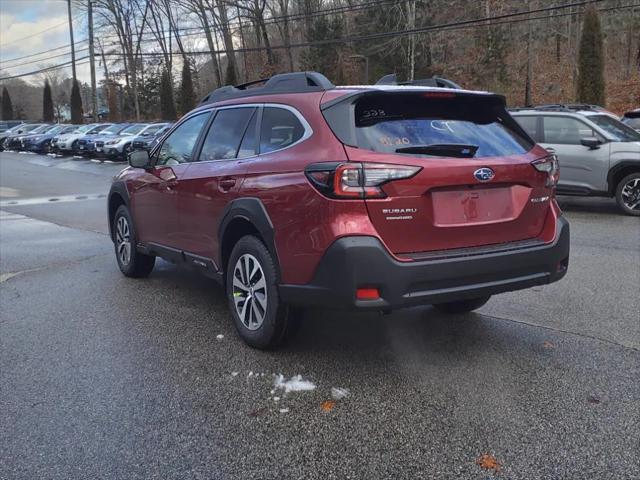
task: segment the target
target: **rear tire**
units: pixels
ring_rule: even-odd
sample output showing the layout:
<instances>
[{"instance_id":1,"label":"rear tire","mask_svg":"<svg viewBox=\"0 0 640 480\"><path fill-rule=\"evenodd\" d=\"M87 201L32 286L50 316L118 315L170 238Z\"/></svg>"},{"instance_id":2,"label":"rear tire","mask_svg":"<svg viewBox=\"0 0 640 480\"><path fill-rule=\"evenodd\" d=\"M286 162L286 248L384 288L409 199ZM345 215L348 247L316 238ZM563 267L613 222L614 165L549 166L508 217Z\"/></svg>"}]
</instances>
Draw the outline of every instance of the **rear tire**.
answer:
<instances>
[{"instance_id":1,"label":"rear tire","mask_svg":"<svg viewBox=\"0 0 640 480\"><path fill-rule=\"evenodd\" d=\"M255 236L248 235L243 237L235 244L226 267L226 287L229 306L237 331L246 344L256 349L271 349L281 344L290 325L289 308L280 301L278 290L279 276L275 261L265 245Z\"/></svg>"},{"instance_id":2,"label":"rear tire","mask_svg":"<svg viewBox=\"0 0 640 480\"><path fill-rule=\"evenodd\" d=\"M444 313L451 314L457 314L468 313L481 307L487 303L491 297L487 296L473 299L442 303L433 305L434 308Z\"/></svg>"},{"instance_id":3,"label":"rear tire","mask_svg":"<svg viewBox=\"0 0 640 480\"><path fill-rule=\"evenodd\" d=\"M122 205L117 210L114 217L112 230L114 237L114 243L117 262L122 273L127 277L140 278L146 277L150 274L154 267L155 261L155 257L138 252L136 247L137 240L131 216L126 206Z\"/></svg>"},{"instance_id":4,"label":"rear tire","mask_svg":"<svg viewBox=\"0 0 640 480\"><path fill-rule=\"evenodd\" d=\"M634 216L640 216L640 172L635 172L623 178L618 184L616 190L616 200L619 207L626 214Z\"/></svg>"}]
</instances>

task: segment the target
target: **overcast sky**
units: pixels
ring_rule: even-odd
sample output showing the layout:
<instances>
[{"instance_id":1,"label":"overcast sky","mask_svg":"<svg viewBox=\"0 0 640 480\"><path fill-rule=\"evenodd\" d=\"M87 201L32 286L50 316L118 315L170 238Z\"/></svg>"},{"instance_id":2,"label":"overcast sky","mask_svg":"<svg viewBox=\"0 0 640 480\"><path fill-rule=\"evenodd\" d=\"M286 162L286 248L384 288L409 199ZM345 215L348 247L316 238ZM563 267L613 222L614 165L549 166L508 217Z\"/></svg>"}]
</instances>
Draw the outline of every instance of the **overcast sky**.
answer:
<instances>
[{"instance_id":1,"label":"overcast sky","mask_svg":"<svg viewBox=\"0 0 640 480\"><path fill-rule=\"evenodd\" d=\"M30 72L46 66L68 62L71 58L70 54L53 58L46 58L52 55L59 55L69 51L70 42L66 0L0 0L0 72L5 76ZM76 42L87 38L86 23L82 13L74 9L72 13L74 20L74 38ZM89 66L78 66L78 76L81 81L89 82ZM57 50L34 57L11 61L13 58L29 55L54 48ZM64 69L68 76L72 76L70 66ZM76 58L86 56L87 52L78 52ZM36 81L34 76L22 78L28 81ZM80 49L87 46L86 42L76 47ZM26 62L35 62L20 66L15 65Z\"/></svg>"}]
</instances>

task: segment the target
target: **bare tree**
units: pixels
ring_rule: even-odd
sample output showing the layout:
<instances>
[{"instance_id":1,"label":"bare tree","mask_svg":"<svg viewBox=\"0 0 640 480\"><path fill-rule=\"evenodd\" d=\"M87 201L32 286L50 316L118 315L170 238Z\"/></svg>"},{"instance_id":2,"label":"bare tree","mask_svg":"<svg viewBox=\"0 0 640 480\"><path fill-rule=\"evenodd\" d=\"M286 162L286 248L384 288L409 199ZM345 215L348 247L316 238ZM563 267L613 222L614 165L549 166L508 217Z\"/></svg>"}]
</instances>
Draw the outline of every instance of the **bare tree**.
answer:
<instances>
[{"instance_id":1,"label":"bare tree","mask_svg":"<svg viewBox=\"0 0 640 480\"><path fill-rule=\"evenodd\" d=\"M104 20L115 32L122 52L126 83L129 97L133 100L136 120L140 121L140 106L138 96L138 71L141 67L141 41L149 10L150 2L142 0L93 0L96 14ZM142 18L137 14L142 13Z\"/></svg>"},{"instance_id":2,"label":"bare tree","mask_svg":"<svg viewBox=\"0 0 640 480\"><path fill-rule=\"evenodd\" d=\"M220 71L220 67L216 53L217 48L214 44L213 36L216 32L212 32L212 23L208 15L212 14L212 9L208 7L206 0L184 0L183 7L189 12L195 14L203 29L207 43L210 52L211 62L213 69L216 82L218 86L223 84Z\"/></svg>"}]
</instances>

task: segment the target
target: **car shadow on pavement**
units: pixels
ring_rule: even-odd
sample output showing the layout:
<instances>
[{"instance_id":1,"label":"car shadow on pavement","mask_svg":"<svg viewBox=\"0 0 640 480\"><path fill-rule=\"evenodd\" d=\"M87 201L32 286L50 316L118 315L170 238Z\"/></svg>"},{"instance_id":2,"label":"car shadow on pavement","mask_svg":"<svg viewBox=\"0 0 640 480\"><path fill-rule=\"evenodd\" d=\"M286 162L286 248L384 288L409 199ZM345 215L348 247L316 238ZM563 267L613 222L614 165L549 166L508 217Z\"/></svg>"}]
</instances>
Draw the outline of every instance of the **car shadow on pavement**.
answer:
<instances>
[{"instance_id":1,"label":"car shadow on pavement","mask_svg":"<svg viewBox=\"0 0 640 480\"><path fill-rule=\"evenodd\" d=\"M617 205L614 199L610 199L595 197L582 197L558 196L557 200L562 210L568 212L580 212L602 214L622 216L626 216Z\"/></svg>"},{"instance_id":2,"label":"car shadow on pavement","mask_svg":"<svg viewBox=\"0 0 640 480\"><path fill-rule=\"evenodd\" d=\"M409 361L427 361L433 364L444 362L466 362L469 358L495 351L496 345L501 343L507 349L517 350L527 344L538 343L522 333L522 327L515 328L476 312L458 315L444 314L428 305L404 309L385 314L375 312L355 312L317 308L309 308L297 312L297 325L285 343L274 352L260 352L248 348L236 334L223 290L217 283L185 268L177 267L162 260L149 279L158 284L149 288L159 291L172 290L175 306L194 308L204 315L174 317L170 321L197 324L209 333L205 335L212 341L222 331L250 356L267 356L272 359L296 358L315 361L331 359L331 363L350 362L353 369L367 369L371 362L388 363L403 358Z\"/></svg>"}]
</instances>

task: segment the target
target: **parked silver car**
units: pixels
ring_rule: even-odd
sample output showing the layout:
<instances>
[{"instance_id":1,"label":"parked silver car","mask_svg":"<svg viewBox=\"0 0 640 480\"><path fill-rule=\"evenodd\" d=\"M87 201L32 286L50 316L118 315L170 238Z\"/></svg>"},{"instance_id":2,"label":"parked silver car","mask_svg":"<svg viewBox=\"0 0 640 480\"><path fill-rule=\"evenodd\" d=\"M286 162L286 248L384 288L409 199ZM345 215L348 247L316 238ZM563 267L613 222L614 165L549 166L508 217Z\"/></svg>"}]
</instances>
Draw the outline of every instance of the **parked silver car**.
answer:
<instances>
[{"instance_id":1,"label":"parked silver car","mask_svg":"<svg viewBox=\"0 0 640 480\"><path fill-rule=\"evenodd\" d=\"M512 115L529 135L539 144L557 155L560 166L560 178L557 189L558 194L571 195L615 197L620 208L629 215L640 216L640 133L598 108L579 106L547 106L512 110Z\"/></svg>"}]
</instances>

